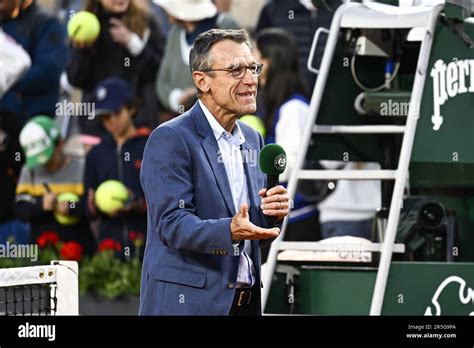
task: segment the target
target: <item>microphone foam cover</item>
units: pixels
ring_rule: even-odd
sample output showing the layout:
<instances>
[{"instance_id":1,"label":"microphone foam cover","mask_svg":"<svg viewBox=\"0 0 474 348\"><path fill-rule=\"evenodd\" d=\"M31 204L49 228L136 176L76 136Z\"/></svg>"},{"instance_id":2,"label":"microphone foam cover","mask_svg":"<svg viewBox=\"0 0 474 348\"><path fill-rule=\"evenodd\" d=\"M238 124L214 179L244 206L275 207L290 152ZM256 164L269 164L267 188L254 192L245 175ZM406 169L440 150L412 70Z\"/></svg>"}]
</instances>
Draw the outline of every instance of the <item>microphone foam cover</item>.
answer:
<instances>
[{"instance_id":1,"label":"microphone foam cover","mask_svg":"<svg viewBox=\"0 0 474 348\"><path fill-rule=\"evenodd\" d=\"M262 172L268 175L279 175L283 173L286 167L287 160L285 151L280 145L274 144L269 144L264 146L260 152L259 160L260 168Z\"/></svg>"}]
</instances>

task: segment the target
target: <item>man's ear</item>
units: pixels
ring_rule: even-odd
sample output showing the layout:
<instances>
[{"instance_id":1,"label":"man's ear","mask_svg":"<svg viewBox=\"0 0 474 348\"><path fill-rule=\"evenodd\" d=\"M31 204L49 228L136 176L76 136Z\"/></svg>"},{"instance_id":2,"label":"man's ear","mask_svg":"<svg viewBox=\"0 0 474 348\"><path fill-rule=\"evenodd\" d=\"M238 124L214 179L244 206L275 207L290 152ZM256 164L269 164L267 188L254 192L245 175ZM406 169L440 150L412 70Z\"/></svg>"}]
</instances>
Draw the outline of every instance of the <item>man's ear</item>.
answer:
<instances>
[{"instance_id":1,"label":"man's ear","mask_svg":"<svg viewBox=\"0 0 474 348\"><path fill-rule=\"evenodd\" d=\"M200 71L194 71L192 74L195 86L201 91L199 92L205 93L209 91L210 87L208 83L208 76L204 73Z\"/></svg>"}]
</instances>

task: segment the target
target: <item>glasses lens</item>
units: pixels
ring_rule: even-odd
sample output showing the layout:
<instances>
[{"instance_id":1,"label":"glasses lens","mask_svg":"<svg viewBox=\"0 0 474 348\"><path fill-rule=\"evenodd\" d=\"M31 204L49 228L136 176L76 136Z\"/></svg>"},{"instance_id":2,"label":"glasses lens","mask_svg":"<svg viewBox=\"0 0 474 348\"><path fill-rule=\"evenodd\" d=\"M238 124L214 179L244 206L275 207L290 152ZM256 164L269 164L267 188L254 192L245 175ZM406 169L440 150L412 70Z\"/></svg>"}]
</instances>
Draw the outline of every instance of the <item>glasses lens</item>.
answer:
<instances>
[{"instance_id":1,"label":"glasses lens","mask_svg":"<svg viewBox=\"0 0 474 348\"><path fill-rule=\"evenodd\" d=\"M246 67L244 66L239 66L232 69L232 75L233 77L239 79L237 78L241 78L245 75L246 69Z\"/></svg>"},{"instance_id":2,"label":"glasses lens","mask_svg":"<svg viewBox=\"0 0 474 348\"><path fill-rule=\"evenodd\" d=\"M233 77L237 79L243 78L243 77L246 73L247 68L249 69L253 76L258 76L261 74L262 70L263 64L254 64L256 65L246 66L239 66L234 68L231 72Z\"/></svg>"}]
</instances>

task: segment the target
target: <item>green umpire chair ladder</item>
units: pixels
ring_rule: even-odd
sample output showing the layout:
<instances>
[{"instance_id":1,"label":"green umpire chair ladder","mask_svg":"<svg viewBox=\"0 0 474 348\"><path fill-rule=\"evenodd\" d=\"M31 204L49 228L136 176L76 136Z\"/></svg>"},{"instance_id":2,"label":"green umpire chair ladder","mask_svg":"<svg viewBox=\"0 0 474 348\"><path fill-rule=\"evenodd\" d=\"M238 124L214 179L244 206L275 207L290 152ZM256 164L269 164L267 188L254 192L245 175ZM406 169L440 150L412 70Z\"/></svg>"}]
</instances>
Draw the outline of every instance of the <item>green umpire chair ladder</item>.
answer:
<instances>
[{"instance_id":1,"label":"green umpire chair ladder","mask_svg":"<svg viewBox=\"0 0 474 348\"><path fill-rule=\"evenodd\" d=\"M419 107L428 71L428 65L435 27L443 5L428 8L406 9L375 3L348 3L341 5L336 11L329 31L322 28L316 31L308 64L311 70L318 73L310 104L310 112L301 141L301 149L289 179L288 190L291 200L294 196L299 180L371 180L392 181L393 185L387 223L384 233L383 241L366 245L358 245L356 250L380 253L380 258L370 310L370 315L380 315L393 253L402 253L406 250L404 244L395 244L401 204L409 175L409 166L419 114ZM407 94L410 102L406 119L403 125L384 122L377 124L368 124L362 120L353 107L349 108L339 101L342 97L354 100L361 91L350 76L349 69L343 65L345 57L342 29L411 29L416 27L422 35L416 70L411 90ZM306 158L333 159L329 152L347 151L349 144L352 150L351 161L381 160L384 152L373 142L382 137L395 135L401 138L401 146L396 169L368 170L310 170L302 169ZM279 252L285 250L329 251L330 246L315 242L291 242L283 241L287 223L286 218L280 235L271 247L263 279L262 300L264 309L268 299ZM319 37L323 34L328 34L327 42L319 70L310 67ZM344 141L330 140L335 136ZM364 152L373 154L364 158Z\"/></svg>"}]
</instances>

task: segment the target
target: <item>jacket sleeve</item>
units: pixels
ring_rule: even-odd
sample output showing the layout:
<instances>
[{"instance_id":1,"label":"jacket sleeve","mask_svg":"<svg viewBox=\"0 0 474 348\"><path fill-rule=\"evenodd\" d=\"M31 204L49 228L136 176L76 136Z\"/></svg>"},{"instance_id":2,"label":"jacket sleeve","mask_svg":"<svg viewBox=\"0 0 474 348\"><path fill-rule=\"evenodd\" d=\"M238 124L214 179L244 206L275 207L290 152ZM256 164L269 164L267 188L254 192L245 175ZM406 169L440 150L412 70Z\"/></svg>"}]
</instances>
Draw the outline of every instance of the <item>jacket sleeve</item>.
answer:
<instances>
[{"instance_id":1,"label":"jacket sleeve","mask_svg":"<svg viewBox=\"0 0 474 348\"><path fill-rule=\"evenodd\" d=\"M233 247L231 242L230 223L232 218L212 219L204 220L198 217L194 205L194 191L192 173L193 173L192 158L181 134L167 126L161 126L154 131L150 137L145 148L141 174L141 182L147 201L149 216L150 231L158 237L167 247L192 252L213 254L213 251L217 248L226 250L230 256L233 252Z\"/></svg>"},{"instance_id":2,"label":"jacket sleeve","mask_svg":"<svg viewBox=\"0 0 474 348\"><path fill-rule=\"evenodd\" d=\"M68 81L72 86L88 91L92 90L94 88L93 83L93 79L90 78L90 73L95 62L96 51L94 47L87 48L81 49L72 48L72 54L70 59L67 65L66 70Z\"/></svg>"},{"instance_id":3,"label":"jacket sleeve","mask_svg":"<svg viewBox=\"0 0 474 348\"><path fill-rule=\"evenodd\" d=\"M60 76L64 68L67 58L67 53L66 38L64 30L60 23L56 19L52 19L46 22L44 26L40 28L40 33L35 33L37 36L37 41L33 50L29 52L31 58L32 64L30 69L14 88L16 92L25 93L38 93L48 91L52 89L57 89Z\"/></svg>"}]
</instances>

